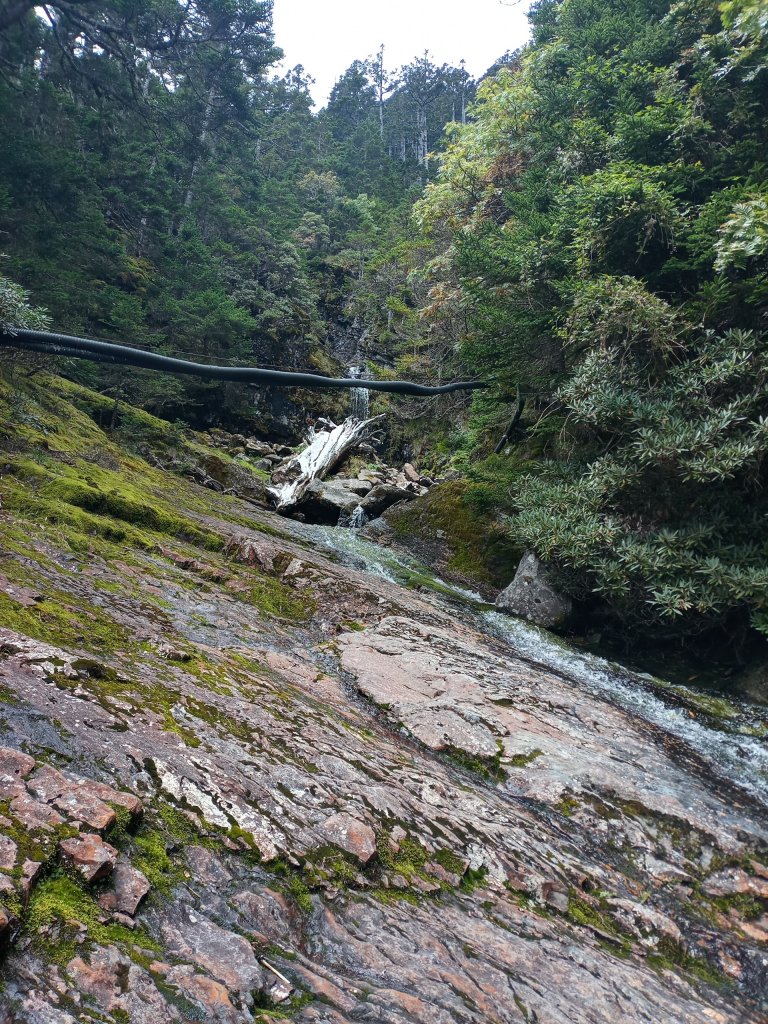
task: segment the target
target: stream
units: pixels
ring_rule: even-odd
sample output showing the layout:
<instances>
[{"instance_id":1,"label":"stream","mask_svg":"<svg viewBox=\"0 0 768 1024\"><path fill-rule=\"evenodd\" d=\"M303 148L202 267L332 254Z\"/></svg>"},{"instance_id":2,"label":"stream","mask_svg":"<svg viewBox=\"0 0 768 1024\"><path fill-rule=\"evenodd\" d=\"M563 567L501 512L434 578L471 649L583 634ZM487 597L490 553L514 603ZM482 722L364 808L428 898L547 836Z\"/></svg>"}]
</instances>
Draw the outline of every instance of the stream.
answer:
<instances>
[{"instance_id":1,"label":"stream","mask_svg":"<svg viewBox=\"0 0 768 1024\"><path fill-rule=\"evenodd\" d=\"M501 614L476 593L445 582L408 555L365 540L354 529L294 524L295 529L311 543L332 552L343 564L401 585L421 588L442 610L448 610L476 630L503 643L517 656L575 681L585 690L654 725L684 743L706 762L713 774L741 788L763 805L768 807L768 706L671 682L628 670L619 664L590 653L579 651L565 640L520 619Z\"/></svg>"}]
</instances>

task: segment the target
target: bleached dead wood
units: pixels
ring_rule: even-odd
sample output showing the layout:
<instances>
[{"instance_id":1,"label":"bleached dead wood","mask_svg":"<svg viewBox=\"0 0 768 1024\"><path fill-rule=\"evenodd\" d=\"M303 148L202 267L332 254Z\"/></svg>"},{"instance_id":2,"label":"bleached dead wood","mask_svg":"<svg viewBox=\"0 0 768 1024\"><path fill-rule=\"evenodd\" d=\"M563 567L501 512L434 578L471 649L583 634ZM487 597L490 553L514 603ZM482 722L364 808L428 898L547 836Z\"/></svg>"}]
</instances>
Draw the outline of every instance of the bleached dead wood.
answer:
<instances>
[{"instance_id":1,"label":"bleached dead wood","mask_svg":"<svg viewBox=\"0 0 768 1024\"><path fill-rule=\"evenodd\" d=\"M371 426L383 420L385 416L381 415L367 420L349 418L339 425L323 420L318 421L308 439L309 445L298 455L293 457L286 466L275 472L272 477L272 486L267 489L277 509L289 508L299 502L313 481L323 479L339 462L343 456L369 438Z\"/></svg>"}]
</instances>

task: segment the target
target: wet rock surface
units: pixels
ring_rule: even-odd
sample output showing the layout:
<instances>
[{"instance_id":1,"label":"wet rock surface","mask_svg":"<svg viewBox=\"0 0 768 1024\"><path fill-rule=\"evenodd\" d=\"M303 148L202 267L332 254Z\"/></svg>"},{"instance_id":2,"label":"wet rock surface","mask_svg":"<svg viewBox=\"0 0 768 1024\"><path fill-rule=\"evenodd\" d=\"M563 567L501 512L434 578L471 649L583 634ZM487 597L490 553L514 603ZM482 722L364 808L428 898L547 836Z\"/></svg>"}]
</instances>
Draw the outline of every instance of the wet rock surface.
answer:
<instances>
[{"instance_id":1,"label":"wet rock surface","mask_svg":"<svg viewBox=\"0 0 768 1024\"><path fill-rule=\"evenodd\" d=\"M204 1020L249 1024L279 1011L301 1022L586 1022L759 1023L768 1011L768 832L763 809L739 791L716 784L692 751L564 676L540 667L467 624L437 596L411 591L313 549L311 535L267 512L232 501L197 520L229 541L224 552L200 551L178 540L116 560L94 552L78 562L46 533L28 541L37 593L63 592L84 616L78 642L58 643L0 627L0 684L3 702L0 741L0 921L6 945L0 1000L1 1024L60 1024L88 1020L146 1022ZM115 624L109 643L89 625L102 614Z\"/></svg>"}]
</instances>

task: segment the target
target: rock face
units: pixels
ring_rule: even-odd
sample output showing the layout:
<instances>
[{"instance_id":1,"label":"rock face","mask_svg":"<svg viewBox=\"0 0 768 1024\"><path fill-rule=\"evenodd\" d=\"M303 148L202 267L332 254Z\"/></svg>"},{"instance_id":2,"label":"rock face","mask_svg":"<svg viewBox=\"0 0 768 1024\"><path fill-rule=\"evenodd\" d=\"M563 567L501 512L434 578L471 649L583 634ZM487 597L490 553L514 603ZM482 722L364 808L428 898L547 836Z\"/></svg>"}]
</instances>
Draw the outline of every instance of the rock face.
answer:
<instances>
[{"instance_id":1,"label":"rock face","mask_svg":"<svg viewBox=\"0 0 768 1024\"><path fill-rule=\"evenodd\" d=\"M115 866L117 858L117 850L109 844L103 841L99 836L90 834L65 840L60 843L60 850L63 860L83 876L86 882L90 883L102 879L111 873Z\"/></svg>"},{"instance_id":2,"label":"rock face","mask_svg":"<svg viewBox=\"0 0 768 1024\"><path fill-rule=\"evenodd\" d=\"M309 521L321 524L336 525L341 515L350 513L359 503L361 499L360 494L348 487L344 481L331 480L327 481L314 481L310 486L305 497L299 507L300 511Z\"/></svg>"},{"instance_id":3,"label":"rock face","mask_svg":"<svg viewBox=\"0 0 768 1024\"><path fill-rule=\"evenodd\" d=\"M571 599L557 592L549 582L545 568L533 552L527 552L522 559L512 583L497 596L496 605L499 610L518 616L545 628L555 628L564 626L572 614L573 608Z\"/></svg>"},{"instance_id":4,"label":"rock face","mask_svg":"<svg viewBox=\"0 0 768 1024\"><path fill-rule=\"evenodd\" d=\"M329 818L321 825L321 832L328 841L353 856L363 865L367 864L376 853L376 835L372 828L346 813L340 813Z\"/></svg>"},{"instance_id":5,"label":"rock face","mask_svg":"<svg viewBox=\"0 0 768 1024\"><path fill-rule=\"evenodd\" d=\"M118 851L103 838L116 823L115 806L124 808L126 824L139 822L143 805L133 794L120 792L102 783L86 778L66 776L55 769L11 748L0 748L0 870L0 945L18 930L19 916L37 896L37 888L51 868L64 867L88 885L109 877L115 867ZM136 911L134 906L123 911L131 915Z\"/></svg>"},{"instance_id":6,"label":"rock face","mask_svg":"<svg viewBox=\"0 0 768 1024\"><path fill-rule=\"evenodd\" d=\"M739 789L723 787L695 750L567 676L528 659L437 595L411 591L312 546L312 530L181 482L177 502L228 544L203 550L180 538L135 548L99 541L84 555L61 543L60 524L26 530L24 554L17 556L18 534L8 536L2 572L33 580L47 617L24 604L7 605L0 639L0 930L7 948L0 977L1 1024L211 1022L246 1024L292 1015L299 1024L345 1024L368 1019L394 1024L662 1024L762 1024L768 1012L768 828L764 808Z\"/></svg>"},{"instance_id":7,"label":"rock face","mask_svg":"<svg viewBox=\"0 0 768 1024\"><path fill-rule=\"evenodd\" d=\"M392 484L378 484L364 497L360 503L366 514L372 517L378 517L387 509L400 501L411 501L416 497L416 493Z\"/></svg>"}]
</instances>

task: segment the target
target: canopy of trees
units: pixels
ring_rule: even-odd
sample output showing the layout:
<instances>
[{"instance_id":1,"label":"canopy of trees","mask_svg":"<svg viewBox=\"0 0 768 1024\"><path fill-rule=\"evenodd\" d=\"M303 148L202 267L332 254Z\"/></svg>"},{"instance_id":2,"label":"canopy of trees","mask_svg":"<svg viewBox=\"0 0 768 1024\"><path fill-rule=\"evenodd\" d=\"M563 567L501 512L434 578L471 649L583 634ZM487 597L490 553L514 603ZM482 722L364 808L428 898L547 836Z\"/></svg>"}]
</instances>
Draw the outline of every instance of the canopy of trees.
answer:
<instances>
[{"instance_id":1,"label":"canopy of trees","mask_svg":"<svg viewBox=\"0 0 768 1024\"><path fill-rule=\"evenodd\" d=\"M384 51L355 62L339 79L326 109L314 114L303 67L275 78L270 4L253 0L124 4L60 2L43 7L7 0L0 5L0 235L8 275L48 310L54 328L137 344L190 359L330 371L339 335L355 331L382 372L439 384L452 377L491 378L489 393L400 405L392 442L419 445L423 459L473 476L475 499L559 570L562 583L578 596L596 595L618 619L658 634L696 632L718 624L768 630L768 334L768 16L761 0L538 0L531 9L532 41L523 51L504 55L478 86L463 69L434 65L427 54L390 73ZM181 382L93 370L101 387L119 386L150 407L200 422L257 423L249 394L221 384ZM7 283L0 295L0 319L25 297ZM499 455L493 451L522 400L526 411Z\"/></svg>"},{"instance_id":2,"label":"canopy of trees","mask_svg":"<svg viewBox=\"0 0 768 1024\"><path fill-rule=\"evenodd\" d=\"M356 279L411 188L425 179L426 145L435 145L454 105L470 98L467 76L457 69L435 68L425 56L414 64L430 91L416 95L405 82L413 69L387 75L382 57L356 63L340 78L327 110L313 114L308 77L300 66L279 79L270 68L281 55L272 40L271 3L260 0L160 0L151 3L61 2L43 6L5 0L0 5L0 248L8 256L2 271L29 290L57 330L143 346L187 359L325 372L340 369L328 361L329 328L344 319L348 279ZM71 366L68 372L115 389L163 414L248 428L261 422L252 394L241 388Z\"/></svg>"},{"instance_id":3,"label":"canopy of trees","mask_svg":"<svg viewBox=\"0 0 768 1024\"><path fill-rule=\"evenodd\" d=\"M531 9L533 43L481 84L467 124L452 127L436 181L429 184L414 213L423 237L410 248L418 285L402 279L401 349L416 354L415 366L456 357L496 379L493 393L476 397L467 430L452 437L476 477L485 481L484 499L507 514L514 535L562 570L561 580L577 593L599 593L620 616L656 631L701 629L717 621L745 620L768 632L768 505L765 455L768 451L768 177L768 15L760 0L737 0L716 6L706 0L541 0ZM528 436L498 458L490 456L519 395L528 399ZM420 299L420 316L406 308Z\"/></svg>"}]
</instances>

